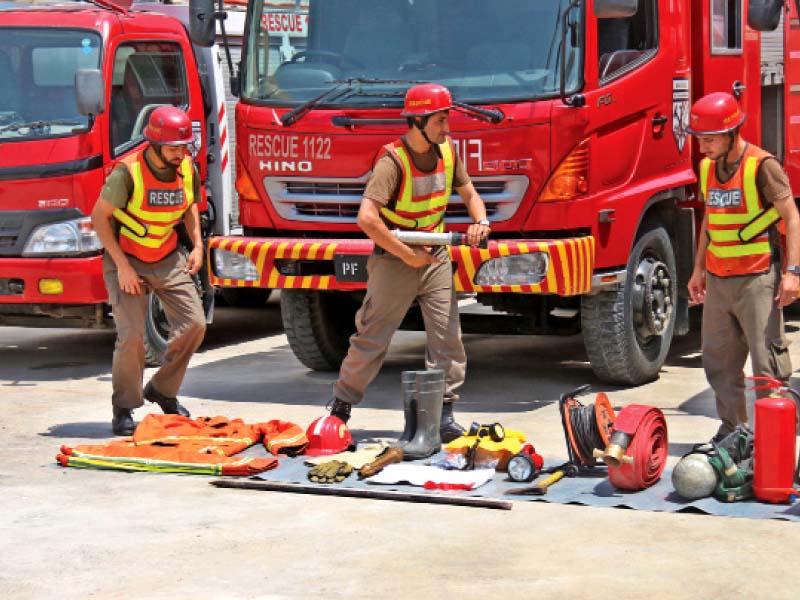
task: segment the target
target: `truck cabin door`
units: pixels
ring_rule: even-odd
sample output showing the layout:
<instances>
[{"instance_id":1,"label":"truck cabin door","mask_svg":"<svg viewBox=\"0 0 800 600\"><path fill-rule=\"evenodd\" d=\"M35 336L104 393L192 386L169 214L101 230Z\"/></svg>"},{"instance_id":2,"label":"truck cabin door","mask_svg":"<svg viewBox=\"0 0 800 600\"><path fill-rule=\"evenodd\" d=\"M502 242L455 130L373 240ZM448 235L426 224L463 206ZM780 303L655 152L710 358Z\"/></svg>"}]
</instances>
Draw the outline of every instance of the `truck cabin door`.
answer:
<instances>
[{"instance_id":1,"label":"truck cabin door","mask_svg":"<svg viewBox=\"0 0 800 600\"><path fill-rule=\"evenodd\" d=\"M748 118L742 128L743 137L757 145L761 145L761 125L760 38L759 33L746 26L747 0L703 0L692 2L692 26L693 54L692 101L712 92L728 92L737 97Z\"/></svg>"},{"instance_id":2,"label":"truck cabin door","mask_svg":"<svg viewBox=\"0 0 800 600\"><path fill-rule=\"evenodd\" d=\"M783 162L784 168L789 176L795 198L800 197L800 120L798 116L800 112L800 2L795 1L787 3L788 11L784 13L783 24L784 46L784 83L783 96L785 111L782 117L784 137L784 147Z\"/></svg>"}]
</instances>

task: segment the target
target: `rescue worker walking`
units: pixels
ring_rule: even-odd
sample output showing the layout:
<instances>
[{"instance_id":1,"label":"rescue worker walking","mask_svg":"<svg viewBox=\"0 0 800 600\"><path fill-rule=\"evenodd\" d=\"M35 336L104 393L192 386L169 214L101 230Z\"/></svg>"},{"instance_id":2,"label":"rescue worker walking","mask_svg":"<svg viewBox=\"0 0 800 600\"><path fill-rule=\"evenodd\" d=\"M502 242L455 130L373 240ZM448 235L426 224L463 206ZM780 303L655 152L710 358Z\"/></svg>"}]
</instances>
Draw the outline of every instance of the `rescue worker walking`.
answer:
<instances>
[{"instance_id":1,"label":"rescue worker walking","mask_svg":"<svg viewBox=\"0 0 800 600\"><path fill-rule=\"evenodd\" d=\"M458 390L465 378L466 357L462 341L457 303L453 287L453 273L446 247L425 248L403 244L391 234L390 228L439 232L444 231L443 217L453 189L460 195L473 222L467 229L467 242L474 247L491 232L484 204L474 188L449 136L449 110L454 106L449 89L437 84L422 84L410 88L405 96L403 116L407 118L409 129L403 137L383 147L363 196L358 215L358 225L374 242L375 250L368 263L368 280L366 296L356 316L356 333L351 337L349 350L333 388L332 414L347 422L352 406L362 401L365 389L377 374L384 360L392 337L415 299L421 308L427 336L426 369L442 369L445 375L444 401L440 424L441 440L447 442L465 433L453 418L453 405L458 399Z\"/></svg>"},{"instance_id":2,"label":"rescue worker walking","mask_svg":"<svg viewBox=\"0 0 800 600\"><path fill-rule=\"evenodd\" d=\"M796 299L800 285L800 220L788 179L776 157L742 139L739 131L746 117L733 95L719 92L707 95L697 101L691 109L689 133L697 137L700 151L705 155L699 166L700 189L706 209L700 232L694 269L688 285L692 303L704 303L702 327L702 360L707 379L715 394L717 412L722 422L713 441L718 441L748 420L743 369L749 352L754 375L788 379L792 371L784 330L782 309ZM781 218L785 226L786 242L783 256L777 223ZM759 396L768 394L769 390L757 391Z\"/></svg>"},{"instance_id":3,"label":"rescue worker walking","mask_svg":"<svg viewBox=\"0 0 800 600\"><path fill-rule=\"evenodd\" d=\"M186 147L193 141L192 124L186 112L171 106L164 106L153 110L143 134L149 144L120 162L106 181L92 214L92 223L105 250L103 261L105 279L117 332L112 365L112 429L116 435L131 435L135 427L131 411L143 404L143 397L158 404L165 414L190 415L176 397L192 355L202 342L205 332L205 317L199 296L191 275L196 274L203 264L203 242L198 211L195 200L200 192L199 177ZM145 356L144 338L147 295L150 289L158 296L170 324L170 336L162 365L142 391ZM185 224L193 247L187 258L177 248L178 237L175 228L181 221Z\"/></svg>"}]
</instances>

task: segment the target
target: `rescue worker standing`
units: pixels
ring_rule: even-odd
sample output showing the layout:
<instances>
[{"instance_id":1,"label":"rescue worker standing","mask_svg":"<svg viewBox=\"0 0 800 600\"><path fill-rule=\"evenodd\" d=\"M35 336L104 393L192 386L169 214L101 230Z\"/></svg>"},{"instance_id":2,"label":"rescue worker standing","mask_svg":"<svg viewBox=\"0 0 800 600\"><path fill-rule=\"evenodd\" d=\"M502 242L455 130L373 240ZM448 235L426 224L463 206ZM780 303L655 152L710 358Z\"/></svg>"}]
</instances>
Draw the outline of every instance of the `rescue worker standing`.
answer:
<instances>
[{"instance_id":1,"label":"rescue worker standing","mask_svg":"<svg viewBox=\"0 0 800 600\"><path fill-rule=\"evenodd\" d=\"M700 189L706 209L700 232L694 269L688 285L691 301L704 304L702 327L702 360L707 379L715 394L717 412L722 422L713 441L718 441L748 419L745 397L745 379L743 370L749 351L754 375L788 379L792 371L784 330L782 308L795 301L800 287L800 220L788 179L778 160L765 151L745 141L739 131L746 118L733 95L721 92L707 95L697 101L691 109L689 133L697 137L700 151L705 157L699 167ZM776 224L781 218L785 226L786 239L785 256L781 257L780 233ZM768 390L758 390L758 396L769 394Z\"/></svg>"},{"instance_id":2,"label":"rescue worker standing","mask_svg":"<svg viewBox=\"0 0 800 600\"><path fill-rule=\"evenodd\" d=\"M116 435L131 435L135 427L131 411L143 404L143 397L160 405L164 413L189 416L189 412L175 398L192 355L202 342L205 332L205 315L192 277L203 265L203 243L198 210L194 201L200 192L199 177L186 146L193 141L192 124L186 112L171 106L162 106L153 111L143 133L149 144L120 162L106 181L92 214L92 223L104 248L104 275L117 331L112 367L112 429ZM171 327L170 337L162 365L142 391L145 356L144 335L148 290L153 290L161 302ZM187 258L177 250L178 237L175 228L182 221L185 225L193 246Z\"/></svg>"},{"instance_id":3,"label":"rescue worker standing","mask_svg":"<svg viewBox=\"0 0 800 600\"><path fill-rule=\"evenodd\" d=\"M438 232L444 231L443 217L453 189L460 195L473 222L467 229L467 242L474 247L491 232L484 204L470 180L449 136L449 111L453 105L449 89L437 84L420 84L409 89L405 97L403 116L407 118L409 129L405 136L383 147L363 196L358 215L358 226L375 242L375 252L369 259L366 297L356 316L356 333L351 337L349 350L333 388L332 414L347 422L352 406L362 401L365 388L375 378L383 362L392 338L415 298L421 308L427 336L426 368L444 370L445 388L440 430L442 441L447 442L465 433L453 418L453 405L458 399L458 388L464 383L466 362L453 283L453 273L446 247L425 248L403 244L391 234L390 228Z\"/></svg>"}]
</instances>

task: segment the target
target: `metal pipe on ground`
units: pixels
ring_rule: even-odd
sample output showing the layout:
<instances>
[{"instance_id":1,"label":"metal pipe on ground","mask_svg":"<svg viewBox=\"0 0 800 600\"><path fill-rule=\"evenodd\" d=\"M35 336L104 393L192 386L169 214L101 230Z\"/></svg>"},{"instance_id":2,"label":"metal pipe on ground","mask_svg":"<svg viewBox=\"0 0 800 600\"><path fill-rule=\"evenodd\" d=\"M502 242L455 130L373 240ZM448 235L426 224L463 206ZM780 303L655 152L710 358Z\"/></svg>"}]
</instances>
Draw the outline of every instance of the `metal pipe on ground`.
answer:
<instances>
[{"instance_id":1,"label":"metal pipe on ground","mask_svg":"<svg viewBox=\"0 0 800 600\"><path fill-rule=\"evenodd\" d=\"M513 502L485 498L450 496L416 493L350 488L323 487L319 486L278 482L254 481L211 480L210 484L216 487L225 488L296 493L305 494L363 498L421 503L441 504L505 510L511 510Z\"/></svg>"}]
</instances>

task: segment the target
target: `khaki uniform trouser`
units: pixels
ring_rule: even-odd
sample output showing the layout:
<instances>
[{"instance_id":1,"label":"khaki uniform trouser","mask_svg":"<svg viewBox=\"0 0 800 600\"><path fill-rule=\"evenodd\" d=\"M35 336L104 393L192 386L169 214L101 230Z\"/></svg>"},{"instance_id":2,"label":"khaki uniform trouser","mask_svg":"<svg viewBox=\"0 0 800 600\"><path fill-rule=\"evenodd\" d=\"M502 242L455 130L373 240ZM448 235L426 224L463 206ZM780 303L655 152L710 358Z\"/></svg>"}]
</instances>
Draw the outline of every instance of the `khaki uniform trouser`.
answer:
<instances>
[{"instance_id":1,"label":"khaki uniform trouser","mask_svg":"<svg viewBox=\"0 0 800 600\"><path fill-rule=\"evenodd\" d=\"M204 338L206 323L201 301L190 275L184 271L186 264L185 257L177 250L158 262L148 264L128 255L131 265L145 283L147 288L155 292L161 303L170 324L170 333L163 364L151 378L151 382L157 391L168 397L175 397L182 382L190 359ZM146 292L136 296L120 291L116 265L107 253L103 258L104 275L117 332L112 364L112 403L115 407L132 409L143 405L142 382L145 365L145 353L144 338L147 303Z\"/></svg>"},{"instance_id":2,"label":"khaki uniform trouser","mask_svg":"<svg viewBox=\"0 0 800 600\"><path fill-rule=\"evenodd\" d=\"M365 389L378 373L383 363L392 337L398 328L415 298L421 308L427 339L425 363L427 369L442 369L446 375L445 402L454 402L458 400L457 390L465 380L466 357L461 335L457 303L453 287L453 273L446 249L438 246L433 255L446 260L419 269L413 268L391 254L373 254L368 260L368 280L366 296L356 316L356 333L351 336L349 349L340 369L339 378L333 386L334 396L350 404L358 404L363 398Z\"/></svg>"},{"instance_id":3,"label":"khaki uniform trouser","mask_svg":"<svg viewBox=\"0 0 800 600\"><path fill-rule=\"evenodd\" d=\"M720 277L708 274L702 325L702 352L703 366L709 383L715 394L717 412L722 422L718 433L727 434L737 426L748 422L745 394L746 385L743 368L750 352L753 375L774 377L781 380L788 380L792 370L787 341L784 334L783 314L774 299L782 277L776 265L768 273L750 276ZM768 395L770 390L756 390L757 398Z\"/></svg>"}]
</instances>

